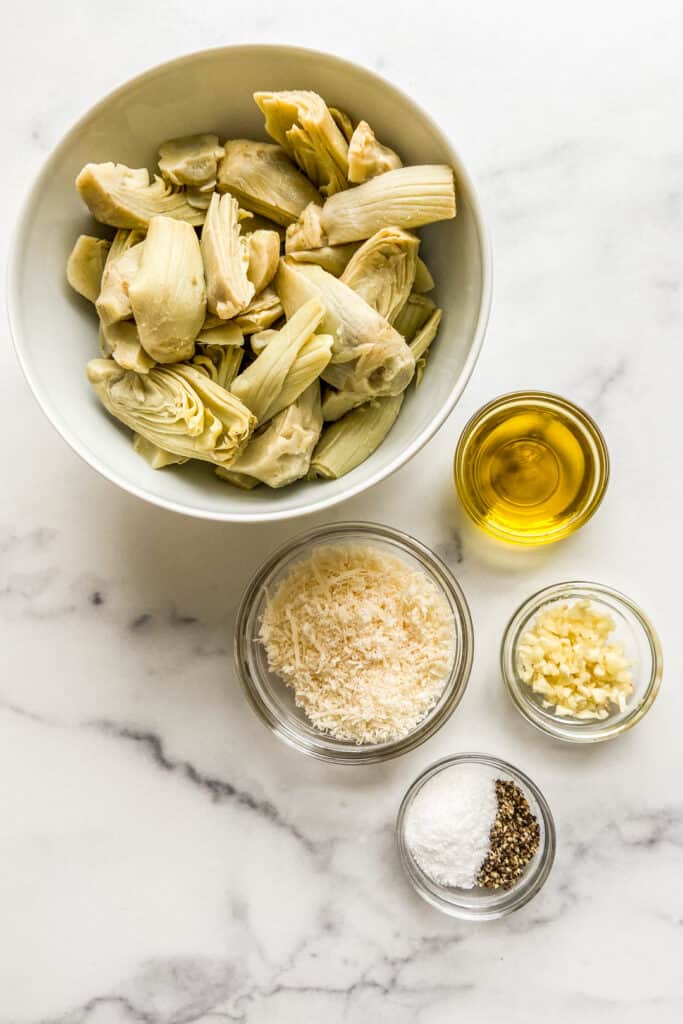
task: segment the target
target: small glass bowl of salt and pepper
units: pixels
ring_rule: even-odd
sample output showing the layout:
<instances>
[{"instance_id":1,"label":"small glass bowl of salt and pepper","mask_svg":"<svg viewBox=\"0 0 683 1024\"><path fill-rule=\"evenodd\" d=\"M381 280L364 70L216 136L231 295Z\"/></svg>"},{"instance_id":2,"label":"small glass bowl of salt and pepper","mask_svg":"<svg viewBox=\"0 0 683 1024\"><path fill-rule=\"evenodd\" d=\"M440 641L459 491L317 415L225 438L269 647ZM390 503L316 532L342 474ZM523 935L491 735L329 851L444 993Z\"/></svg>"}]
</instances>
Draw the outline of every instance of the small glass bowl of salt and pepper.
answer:
<instances>
[{"instance_id":1,"label":"small glass bowl of salt and pepper","mask_svg":"<svg viewBox=\"0 0 683 1024\"><path fill-rule=\"evenodd\" d=\"M430 905L453 917L481 921L501 918L522 907L540 891L552 868L556 848L555 828L550 808L536 784L520 770L495 757L477 753L463 753L437 761L420 774L408 790L400 806L395 831L400 860L407 877L416 892Z\"/></svg>"}]
</instances>

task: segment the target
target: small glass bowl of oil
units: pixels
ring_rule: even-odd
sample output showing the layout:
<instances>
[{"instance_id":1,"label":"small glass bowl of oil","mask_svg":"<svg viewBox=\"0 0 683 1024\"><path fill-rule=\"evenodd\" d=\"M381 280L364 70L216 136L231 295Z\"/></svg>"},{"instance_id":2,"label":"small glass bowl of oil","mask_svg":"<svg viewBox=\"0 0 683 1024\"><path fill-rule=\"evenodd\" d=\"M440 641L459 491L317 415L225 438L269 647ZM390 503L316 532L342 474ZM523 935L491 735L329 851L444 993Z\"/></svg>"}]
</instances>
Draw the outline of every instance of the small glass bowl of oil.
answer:
<instances>
[{"instance_id":1,"label":"small glass bowl of oil","mask_svg":"<svg viewBox=\"0 0 683 1024\"><path fill-rule=\"evenodd\" d=\"M454 472L457 491L463 507L475 523L489 535L512 544L534 546L550 543L568 536L584 525L597 509L604 495L609 477L609 458L605 441L595 422L583 411L562 397L547 393L530 391L506 394L487 404L472 417L462 433L455 454Z\"/></svg>"}]
</instances>

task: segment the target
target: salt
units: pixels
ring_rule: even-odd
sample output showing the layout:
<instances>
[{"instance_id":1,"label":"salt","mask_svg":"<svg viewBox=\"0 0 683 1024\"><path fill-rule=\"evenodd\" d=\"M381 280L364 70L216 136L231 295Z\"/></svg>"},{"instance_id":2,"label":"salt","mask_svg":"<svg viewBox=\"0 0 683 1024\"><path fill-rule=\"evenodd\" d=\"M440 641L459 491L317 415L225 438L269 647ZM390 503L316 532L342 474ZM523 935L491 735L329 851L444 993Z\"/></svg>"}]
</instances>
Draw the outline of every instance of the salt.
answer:
<instances>
[{"instance_id":1,"label":"salt","mask_svg":"<svg viewBox=\"0 0 683 1024\"><path fill-rule=\"evenodd\" d=\"M424 784L413 801L406 816L405 835L408 848L417 864L432 881L445 886L471 889L475 886L478 873L488 854L490 843L490 834L498 809L494 774L483 764L456 764L442 770Z\"/></svg>"}]
</instances>

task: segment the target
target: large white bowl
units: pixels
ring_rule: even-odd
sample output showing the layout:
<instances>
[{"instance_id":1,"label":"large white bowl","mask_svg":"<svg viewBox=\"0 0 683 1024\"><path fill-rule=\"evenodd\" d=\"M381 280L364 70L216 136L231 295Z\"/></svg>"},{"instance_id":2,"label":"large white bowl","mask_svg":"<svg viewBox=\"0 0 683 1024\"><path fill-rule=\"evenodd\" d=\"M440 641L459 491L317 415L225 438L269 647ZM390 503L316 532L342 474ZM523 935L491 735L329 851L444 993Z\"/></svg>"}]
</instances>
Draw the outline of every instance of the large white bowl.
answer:
<instances>
[{"instance_id":1,"label":"large white bowl","mask_svg":"<svg viewBox=\"0 0 683 1024\"><path fill-rule=\"evenodd\" d=\"M329 507L370 487L400 467L432 437L453 408L471 373L483 340L491 298L491 256L479 205L468 173L444 134L406 95L370 71L330 55L292 47L255 45L223 48L194 53L148 71L119 88L96 105L69 132L45 164L27 198L18 223L9 272L10 322L18 356L32 391L55 428L79 455L108 479L141 498L181 513L217 520L261 521L292 517ZM158 144L167 138L202 131L216 131L223 137L264 137L263 119L252 98L254 90L301 89L317 90L327 101L369 121L382 141L398 150L406 163L446 162L455 168L458 210L456 219L424 229L423 253L437 281L436 300L445 313L421 388L412 389L388 438L371 457L344 478L335 481L303 482L276 492L264 487L245 493L220 482L203 463L154 472L132 449L129 431L116 424L99 405L86 380L83 366L97 353L97 330L93 307L70 290L65 278L65 262L78 233L106 231L92 221L74 189L74 179L84 163L110 160L153 168Z\"/></svg>"}]
</instances>

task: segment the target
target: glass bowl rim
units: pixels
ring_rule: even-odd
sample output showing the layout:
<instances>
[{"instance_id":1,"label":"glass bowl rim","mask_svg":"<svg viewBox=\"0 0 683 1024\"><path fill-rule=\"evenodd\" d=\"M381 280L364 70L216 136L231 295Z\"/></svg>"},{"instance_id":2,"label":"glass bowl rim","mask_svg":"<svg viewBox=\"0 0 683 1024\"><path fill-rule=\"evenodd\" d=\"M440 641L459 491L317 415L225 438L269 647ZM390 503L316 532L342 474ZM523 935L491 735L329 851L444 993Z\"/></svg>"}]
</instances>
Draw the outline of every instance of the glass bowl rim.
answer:
<instances>
[{"instance_id":1,"label":"glass bowl rim","mask_svg":"<svg viewBox=\"0 0 683 1024\"><path fill-rule=\"evenodd\" d=\"M452 715L464 695L470 678L474 652L474 632L471 614L465 595L450 569L438 555L423 543L405 532L386 525L363 521L344 521L325 524L296 535L273 551L254 574L245 589L236 617L233 645L233 659L237 674L248 702L258 718L279 739L298 752L329 763L355 765L381 763L415 749L436 733ZM374 539L405 550L421 564L422 568L437 586L447 594L450 605L455 607L454 619L459 636L459 644L441 696L432 709L407 736L380 744L349 745L341 748L332 745L339 742L321 732L313 741L308 737L304 740L296 728L286 723L264 702L253 681L246 656L246 646L253 639L247 636L246 627L254 605L260 598L264 583L292 554L317 542L361 533L365 535L370 543Z\"/></svg>"},{"instance_id":2,"label":"glass bowl rim","mask_svg":"<svg viewBox=\"0 0 683 1024\"><path fill-rule=\"evenodd\" d=\"M541 588L520 604L509 620L504 630L500 651L500 669L505 687L516 708L527 722L548 736L571 743L595 743L611 739L633 728L651 708L660 690L663 674L663 656L660 639L650 619L634 601L622 592L601 583L583 580L568 580ZM609 718L589 731L570 720L560 719L554 720L539 715L527 693L528 688L518 679L514 664L514 653L519 634L525 622L547 605L564 598L582 595L594 595L597 602L606 597L626 608L638 624L649 646L651 661L649 678L642 697L623 717L610 722Z\"/></svg>"},{"instance_id":3,"label":"glass bowl rim","mask_svg":"<svg viewBox=\"0 0 683 1024\"><path fill-rule=\"evenodd\" d=\"M402 798L395 824L395 838L401 865L413 888L419 896L432 906L450 916L473 921L497 920L519 909L536 896L547 880L554 862L557 843L555 822L548 802L537 784L524 772L504 759L485 753L467 751L441 758L431 763L414 779ZM405 838L405 821L407 813L415 798L426 782L447 768L458 764L482 764L504 772L531 794L539 809L543 823L543 844L538 851L540 855L532 877L522 889L517 885L505 892L498 904L478 910L474 907L466 907L434 892L424 881L427 877L415 862L408 850ZM441 890L446 891L446 887L438 886Z\"/></svg>"},{"instance_id":4,"label":"glass bowl rim","mask_svg":"<svg viewBox=\"0 0 683 1024\"><path fill-rule=\"evenodd\" d=\"M526 547L538 547L562 540L584 526L594 516L604 499L610 479L610 460L608 446L600 427L587 411L569 399L553 392L523 389L504 393L490 400L473 413L460 433L454 456L454 473L456 490L463 508L475 524L496 539L512 545ZM508 404L512 405L527 401L554 407L571 416L593 443L597 454L595 465L596 481L594 492L585 503L560 530L543 538L505 531L495 527L483 527L480 518L475 512L462 484L464 457L473 432L500 408Z\"/></svg>"}]
</instances>

